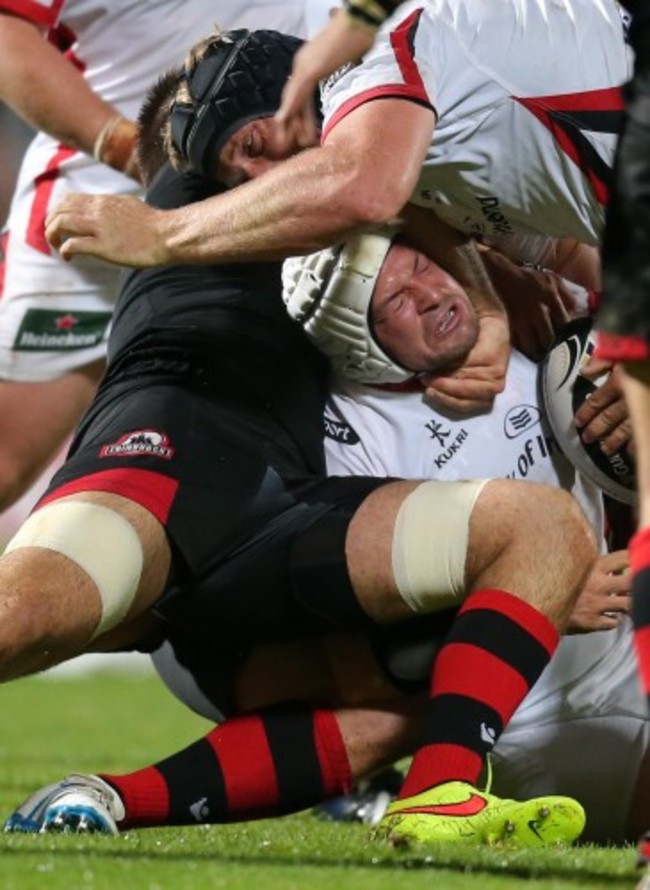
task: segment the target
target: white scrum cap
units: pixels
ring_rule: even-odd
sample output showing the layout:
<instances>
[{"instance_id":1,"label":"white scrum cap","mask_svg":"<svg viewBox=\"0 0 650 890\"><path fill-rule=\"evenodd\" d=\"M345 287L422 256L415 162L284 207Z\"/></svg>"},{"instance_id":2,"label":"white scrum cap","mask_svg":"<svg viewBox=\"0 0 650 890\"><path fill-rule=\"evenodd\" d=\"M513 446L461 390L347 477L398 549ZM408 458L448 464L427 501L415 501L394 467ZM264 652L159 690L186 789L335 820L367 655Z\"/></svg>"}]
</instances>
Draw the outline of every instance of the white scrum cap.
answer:
<instances>
[{"instance_id":1,"label":"white scrum cap","mask_svg":"<svg viewBox=\"0 0 650 890\"><path fill-rule=\"evenodd\" d=\"M373 336L369 316L371 299L380 270L396 233L394 229L385 228L377 232L355 236L345 244L305 256L289 258L284 262L282 277L284 302L290 315L301 324L312 341L329 359L334 369L349 380L369 384L401 383L413 377L415 373L399 365L382 349Z\"/></svg>"}]
</instances>

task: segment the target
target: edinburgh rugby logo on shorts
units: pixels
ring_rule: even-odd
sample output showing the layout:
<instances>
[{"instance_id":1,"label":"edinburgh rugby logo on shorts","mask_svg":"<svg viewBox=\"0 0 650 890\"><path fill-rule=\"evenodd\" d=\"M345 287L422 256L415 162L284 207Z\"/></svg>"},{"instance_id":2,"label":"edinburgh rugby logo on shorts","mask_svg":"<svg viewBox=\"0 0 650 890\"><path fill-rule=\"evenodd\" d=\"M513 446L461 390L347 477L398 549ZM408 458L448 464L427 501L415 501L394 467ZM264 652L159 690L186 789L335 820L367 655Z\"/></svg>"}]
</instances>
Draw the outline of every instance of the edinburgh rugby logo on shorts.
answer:
<instances>
[{"instance_id":1,"label":"edinburgh rugby logo on shorts","mask_svg":"<svg viewBox=\"0 0 650 890\"><path fill-rule=\"evenodd\" d=\"M111 318L111 313L101 312L80 311L75 313L40 309L29 309L26 313L14 341L13 349L17 351L43 351L47 350L58 351L81 349L92 347L100 343L106 338Z\"/></svg>"},{"instance_id":2,"label":"edinburgh rugby logo on shorts","mask_svg":"<svg viewBox=\"0 0 650 890\"><path fill-rule=\"evenodd\" d=\"M145 429L134 431L123 436L116 442L102 447L99 453L99 457L116 457L149 456L171 459L175 452L166 435L157 431Z\"/></svg>"}]
</instances>

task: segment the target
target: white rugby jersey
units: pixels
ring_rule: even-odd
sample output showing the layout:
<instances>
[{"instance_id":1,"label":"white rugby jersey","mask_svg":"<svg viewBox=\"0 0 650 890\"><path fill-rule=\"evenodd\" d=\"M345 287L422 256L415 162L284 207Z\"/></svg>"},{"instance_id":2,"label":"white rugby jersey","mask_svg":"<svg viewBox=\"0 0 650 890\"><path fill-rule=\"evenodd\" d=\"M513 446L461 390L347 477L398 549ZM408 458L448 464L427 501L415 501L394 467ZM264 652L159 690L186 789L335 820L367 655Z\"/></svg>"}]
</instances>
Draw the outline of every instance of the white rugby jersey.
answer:
<instances>
[{"instance_id":1,"label":"white rugby jersey","mask_svg":"<svg viewBox=\"0 0 650 890\"><path fill-rule=\"evenodd\" d=\"M134 120L147 90L165 70L183 61L187 49L210 30L216 19L219 4L210 0L117 0L0 0L0 10L14 13L46 27L53 42L68 47L66 55L83 73L86 80L95 92L129 118ZM30 246L46 254L50 252L43 235L43 222L49 207L58 202L66 191L129 193L138 192L138 185L120 173L94 161L87 155L64 146L45 134L39 132L28 148L22 163L8 223L12 240L25 239Z\"/></svg>"},{"instance_id":2,"label":"white rugby jersey","mask_svg":"<svg viewBox=\"0 0 650 890\"><path fill-rule=\"evenodd\" d=\"M24 155L9 213L4 265L0 264L0 378L10 380L47 381L105 356L107 331L118 288L119 270L92 257L79 257L71 264L64 263L45 241L44 222L48 212L69 192L139 194L137 182L40 132ZM43 26L56 46L67 47L68 59L82 71L91 89L133 120L149 87L169 68L182 63L189 48L218 26L224 29L240 27L302 30L302 0L139 0L0 0L0 10L14 13ZM74 331L60 330L60 325L74 325Z\"/></svg>"},{"instance_id":3,"label":"white rugby jersey","mask_svg":"<svg viewBox=\"0 0 650 890\"><path fill-rule=\"evenodd\" d=\"M604 520L602 498L598 489L578 473L559 451L546 420L538 394L538 366L514 350L509 365L505 390L496 397L492 411L486 415L458 417L435 410L425 401L421 390L399 392L342 381L334 381L324 414L327 468L330 475L395 476L410 479L435 479L450 481L471 478L511 478L560 486L576 495L596 531L602 533Z\"/></svg>"},{"instance_id":4,"label":"white rugby jersey","mask_svg":"<svg viewBox=\"0 0 650 890\"><path fill-rule=\"evenodd\" d=\"M360 104L380 98L402 98L432 108L437 120L430 148L411 201L431 209L457 229L503 243L515 232L539 233L596 243L602 226L602 209L623 106L619 87L631 74L631 61L616 0L429 0L405 4L386 24L362 64L332 78L324 87L325 137L339 121Z\"/></svg>"},{"instance_id":5,"label":"white rugby jersey","mask_svg":"<svg viewBox=\"0 0 650 890\"><path fill-rule=\"evenodd\" d=\"M550 432L537 394L538 366L514 350L510 359L505 390L496 397L492 411L486 415L458 418L432 409L424 400L421 391L390 391L336 380L324 412L325 450L329 475L395 476L412 479L514 478L564 487L575 495L600 538L601 551L605 553L603 500L598 488L579 474L562 455ZM637 683L630 682L629 659L629 629L622 627L617 632L594 633L563 638L556 654L510 722L502 738L506 741L512 732L579 716L593 716L595 710L617 700L623 705L639 700Z\"/></svg>"}]
</instances>

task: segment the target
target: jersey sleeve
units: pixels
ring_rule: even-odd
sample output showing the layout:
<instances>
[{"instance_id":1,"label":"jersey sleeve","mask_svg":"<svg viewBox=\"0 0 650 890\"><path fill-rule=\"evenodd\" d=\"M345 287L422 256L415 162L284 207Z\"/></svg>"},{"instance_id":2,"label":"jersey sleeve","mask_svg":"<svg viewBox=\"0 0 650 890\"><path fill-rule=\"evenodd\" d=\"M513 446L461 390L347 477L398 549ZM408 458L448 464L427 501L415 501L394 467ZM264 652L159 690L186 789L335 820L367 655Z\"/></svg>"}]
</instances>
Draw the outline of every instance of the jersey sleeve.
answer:
<instances>
[{"instance_id":1,"label":"jersey sleeve","mask_svg":"<svg viewBox=\"0 0 650 890\"><path fill-rule=\"evenodd\" d=\"M374 46L361 65L350 66L332 76L322 87L324 118L323 139L345 117L356 108L370 101L382 98L397 98L415 102L436 111L436 91L435 76L428 58L432 36L430 32L435 29L435 21L419 6L409 5L402 17L394 16L379 34Z\"/></svg>"},{"instance_id":2,"label":"jersey sleeve","mask_svg":"<svg viewBox=\"0 0 650 890\"><path fill-rule=\"evenodd\" d=\"M48 28L55 27L65 0L0 0L0 12L7 12Z\"/></svg>"}]
</instances>

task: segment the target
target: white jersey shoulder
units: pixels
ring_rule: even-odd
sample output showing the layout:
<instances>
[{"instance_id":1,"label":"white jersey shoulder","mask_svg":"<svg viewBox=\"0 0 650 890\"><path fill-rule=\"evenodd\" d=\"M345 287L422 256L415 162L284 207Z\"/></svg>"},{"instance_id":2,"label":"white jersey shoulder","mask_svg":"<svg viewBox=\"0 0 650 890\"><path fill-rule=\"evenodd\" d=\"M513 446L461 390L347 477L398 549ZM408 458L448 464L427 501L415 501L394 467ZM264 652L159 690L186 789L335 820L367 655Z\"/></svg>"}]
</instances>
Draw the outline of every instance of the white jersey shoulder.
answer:
<instances>
[{"instance_id":1,"label":"white jersey shoulder","mask_svg":"<svg viewBox=\"0 0 650 890\"><path fill-rule=\"evenodd\" d=\"M429 106L436 114L435 133L412 201L432 209L456 228L488 238L519 232L536 232L596 243L602 224L602 206L623 108L619 88L630 74L632 65L616 0L501 0L432 0L426 3L407 3L387 24L362 64L333 79L325 91L325 133L360 102L395 96Z\"/></svg>"}]
</instances>

